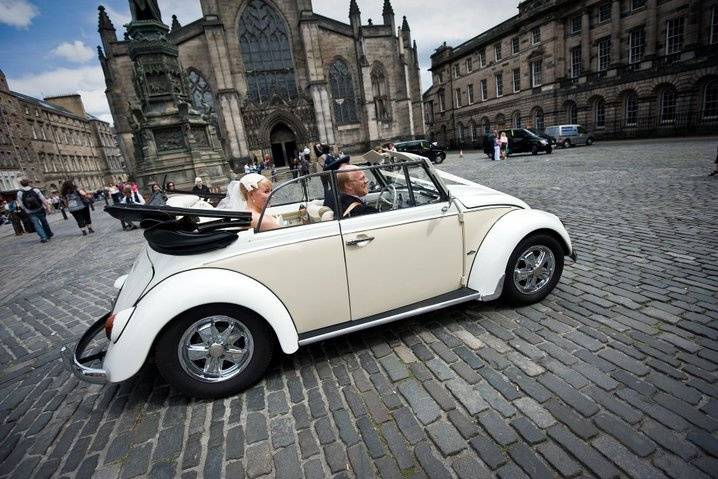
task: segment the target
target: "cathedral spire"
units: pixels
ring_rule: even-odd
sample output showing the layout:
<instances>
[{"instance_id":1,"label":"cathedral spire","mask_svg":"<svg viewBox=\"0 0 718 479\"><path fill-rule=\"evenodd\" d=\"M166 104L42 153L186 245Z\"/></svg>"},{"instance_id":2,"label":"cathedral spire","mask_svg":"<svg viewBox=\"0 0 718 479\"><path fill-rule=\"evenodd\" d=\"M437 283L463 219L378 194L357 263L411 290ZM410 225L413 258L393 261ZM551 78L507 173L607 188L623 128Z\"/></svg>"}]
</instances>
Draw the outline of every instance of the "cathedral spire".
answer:
<instances>
[{"instance_id":1,"label":"cathedral spire","mask_svg":"<svg viewBox=\"0 0 718 479\"><path fill-rule=\"evenodd\" d=\"M360 15L361 13L357 4L356 0L350 0L350 8L349 13L350 17L354 16L355 15Z\"/></svg>"},{"instance_id":2,"label":"cathedral spire","mask_svg":"<svg viewBox=\"0 0 718 479\"><path fill-rule=\"evenodd\" d=\"M404 15L401 29L402 27L402 31L409 32L410 30L406 15L405 17Z\"/></svg>"},{"instance_id":3,"label":"cathedral spire","mask_svg":"<svg viewBox=\"0 0 718 479\"><path fill-rule=\"evenodd\" d=\"M360 35L361 27L361 13L357 4L356 0L350 0L350 22L355 37L358 37Z\"/></svg>"},{"instance_id":4,"label":"cathedral spire","mask_svg":"<svg viewBox=\"0 0 718 479\"><path fill-rule=\"evenodd\" d=\"M390 26L393 33L395 30L395 20L394 11L390 0L384 0L383 9L382 13L384 25Z\"/></svg>"},{"instance_id":5,"label":"cathedral spire","mask_svg":"<svg viewBox=\"0 0 718 479\"><path fill-rule=\"evenodd\" d=\"M115 28L105 10L104 6L100 5L98 8L99 14L98 28L98 32L103 32L101 31L108 30L115 31Z\"/></svg>"},{"instance_id":6,"label":"cathedral spire","mask_svg":"<svg viewBox=\"0 0 718 479\"><path fill-rule=\"evenodd\" d=\"M176 15L172 15L171 31L174 32L180 29L181 27L181 25L178 20Z\"/></svg>"}]
</instances>

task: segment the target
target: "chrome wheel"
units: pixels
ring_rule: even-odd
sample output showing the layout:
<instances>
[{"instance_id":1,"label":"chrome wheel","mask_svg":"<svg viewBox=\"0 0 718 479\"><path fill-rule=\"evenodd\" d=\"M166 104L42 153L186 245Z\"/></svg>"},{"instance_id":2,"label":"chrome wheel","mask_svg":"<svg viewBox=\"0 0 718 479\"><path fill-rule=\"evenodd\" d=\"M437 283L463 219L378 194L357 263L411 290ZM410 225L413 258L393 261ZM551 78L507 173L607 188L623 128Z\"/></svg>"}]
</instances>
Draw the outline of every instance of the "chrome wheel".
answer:
<instances>
[{"instance_id":1,"label":"chrome wheel","mask_svg":"<svg viewBox=\"0 0 718 479\"><path fill-rule=\"evenodd\" d=\"M254 353L254 343L252 335L244 324L239 320L223 315L205 317L193 323L184 333L178 345L178 356L180 364L186 373L203 382L221 382L235 377L246 368Z\"/></svg>"},{"instance_id":2,"label":"chrome wheel","mask_svg":"<svg viewBox=\"0 0 718 479\"><path fill-rule=\"evenodd\" d=\"M513 276L514 285L518 291L524 294L533 294L539 291L551 281L556 269L556 260L553 251L546 246L540 245L533 245L526 249L519 257L514 267Z\"/></svg>"}]
</instances>

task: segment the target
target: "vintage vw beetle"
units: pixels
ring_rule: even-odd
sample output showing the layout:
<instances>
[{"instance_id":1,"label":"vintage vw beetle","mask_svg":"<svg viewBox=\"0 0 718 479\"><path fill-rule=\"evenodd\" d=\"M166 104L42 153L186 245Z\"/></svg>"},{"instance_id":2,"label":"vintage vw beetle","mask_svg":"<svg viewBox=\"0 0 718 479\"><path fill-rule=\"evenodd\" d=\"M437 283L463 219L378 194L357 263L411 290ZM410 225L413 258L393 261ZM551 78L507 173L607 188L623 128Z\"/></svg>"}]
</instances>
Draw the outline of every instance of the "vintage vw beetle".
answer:
<instances>
[{"instance_id":1,"label":"vintage vw beetle","mask_svg":"<svg viewBox=\"0 0 718 479\"><path fill-rule=\"evenodd\" d=\"M65 357L76 376L88 381L117 383L133 376L153 353L160 373L178 390L195 397L222 397L244 390L262 377L277 347L289 355L301 346L468 301L490 301L502 296L511 303L526 304L542 300L559 281L566 256L576 259L567 231L557 216L531 208L521 200L433 168L428 159L405 153L378 154L370 152L364 169L370 192L364 199L379 212L355 217L341 217L338 200L337 190L342 170L305 176L282 183L270 195L264 213L275 216L283 227L268 231L252 230L246 213L201 209L202 222L197 221L198 209L119 207L111 214L141 221L148 243L128 273L114 283L120 290L111 311L97 321L74 347L66 348ZM107 337L92 355L91 348L104 329Z\"/></svg>"}]
</instances>

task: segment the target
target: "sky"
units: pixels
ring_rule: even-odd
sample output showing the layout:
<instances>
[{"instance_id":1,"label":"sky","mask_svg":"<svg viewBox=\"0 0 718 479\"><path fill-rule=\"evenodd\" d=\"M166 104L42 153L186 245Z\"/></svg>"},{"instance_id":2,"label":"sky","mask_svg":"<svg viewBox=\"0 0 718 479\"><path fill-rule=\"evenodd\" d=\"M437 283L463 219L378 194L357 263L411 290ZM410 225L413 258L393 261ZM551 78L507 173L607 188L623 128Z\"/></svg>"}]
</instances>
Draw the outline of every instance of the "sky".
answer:
<instances>
[{"instance_id":1,"label":"sky","mask_svg":"<svg viewBox=\"0 0 718 479\"><path fill-rule=\"evenodd\" d=\"M77 93L81 94L87 112L111 123L111 117L104 92L105 84L96 49L100 42L97 30L97 5L103 4L118 32L118 38L122 38L123 30L121 26L130 21L129 0L0 0L0 68L5 73L11 90L38 97ZM430 56L443 42L455 46L517 14L518 0L449 0L445 2L434 0L392 0L398 26L403 15L407 15L412 37L417 42L422 78L422 92L430 86ZM158 0L165 23L170 23L172 14L176 14L182 25L202 17L199 0ZM313 0L313 8L316 13L348 23L349 0ZM357 0L365 25L370 17L376 25L382 23L382 0Z\"/></svg>"}]
</instances>

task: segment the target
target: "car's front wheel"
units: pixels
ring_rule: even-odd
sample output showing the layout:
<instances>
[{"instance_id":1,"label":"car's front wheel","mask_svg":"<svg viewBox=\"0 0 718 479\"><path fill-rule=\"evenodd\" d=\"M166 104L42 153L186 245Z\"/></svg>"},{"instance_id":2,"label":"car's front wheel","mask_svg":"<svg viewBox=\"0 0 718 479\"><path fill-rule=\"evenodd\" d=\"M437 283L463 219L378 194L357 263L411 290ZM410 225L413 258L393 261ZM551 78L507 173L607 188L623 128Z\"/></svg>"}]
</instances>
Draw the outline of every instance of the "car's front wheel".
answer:
<instances>
[{"instance_id":1,"label":"car's front wheel","mask_svg":"<svg viewBox=\"0 0 718 479\"><path fill-rule=\"evenodd\" d=\"M437 164L441 164L446 158L446 154L444 152L440 152L436 154L435 161Z\"/></svg>"},{"instance_id":2,"label":"car's front wheel","mask_svg":"<svg viewBox=\"0 0 718 479\"><path fill-rule=\"evenodd\" d=\"M566 149L571 147L571 143L569 139L565 139L563 142L563 148L567 148Z\"/></svg>"},{"instance_id":3,"label":"car's front wheel","mask_svg":"<svg viewBox=\"0 0 718 479\"><path fill-rule=\"evenodd\" d=\"M589 146L591 146L593 143L593 139L589 137L586 141L586 145Z\"/></svg>"},{"instance_id":4,"label":"car's front wheel","mask_svg":"<svg viewBox=\"0 0 718 479\"><path fill-rule=\"evenodd\" d=\"M558 282L562 274L564 262L563 248L555 238L545 233L539 233L527 236L516 247L510 257L505 272L504 286L502 295L509 303L522 305L535 303L542 300L551 292Z\"/></svg>"},{"instance_id":5,"label":"car's front wheel","mask_svg":"<svg viewBox=\"0 0 718 479\"><path fill-rule=\"evenodd\" d=\"M273 333L265 321L249 311L230 305L203 305L188 311L174 319L157 340L155 351L157 365L160 372L170 385L189 396L201 398L220 398L237 393L250 387L262 377L271 361L274 347Z\"/></svg>"}]
</instances>

